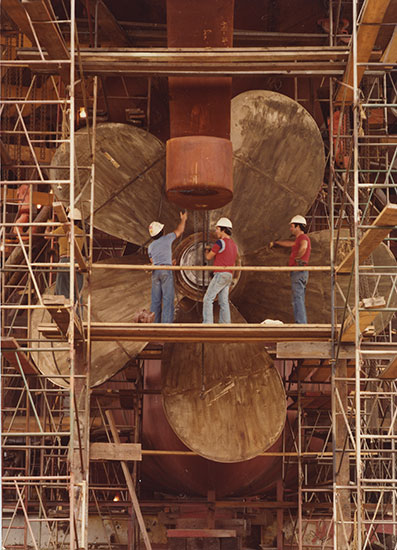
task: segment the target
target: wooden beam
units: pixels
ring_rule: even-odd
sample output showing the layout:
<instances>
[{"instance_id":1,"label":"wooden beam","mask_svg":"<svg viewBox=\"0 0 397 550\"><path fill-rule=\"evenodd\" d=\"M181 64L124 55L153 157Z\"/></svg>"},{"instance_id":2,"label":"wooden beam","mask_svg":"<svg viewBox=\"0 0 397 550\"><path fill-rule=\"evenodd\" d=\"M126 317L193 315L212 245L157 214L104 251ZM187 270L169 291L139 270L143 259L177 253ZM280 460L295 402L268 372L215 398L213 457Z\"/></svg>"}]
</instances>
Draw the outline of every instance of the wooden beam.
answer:
<instances>
[{"instance_id":1,"label":"wooden beam","mask_svg":"<svg viewBox=\"0 0 397 550\"><path fill-rule=\"evenodd\" d=\"M34 415L32 414L28 416L24 415L15 416L15 417L10 414L3 414L2 421L2 435L6 435L6 432L17 433L31 432L38 433L41 431ZM70 429L70 417L63 414L61 415L52 415L51 418L47 415L39 417L42 428L52 432L60 431L68 432ZM90 428L103 428L102 418L98 417L95 417L90 420Z\"/></svg>"},{"instance_id":2,"label":"wooden beam","mask_svg":"<svg viewBox=\"0 0 397 550\"><path fill-rule=\"evenodd\" d=\"M397 377L397 355L385 368L379 376L380 379L396 379Z\"/></svg>"},{"instance_id":3,"label":"wooden beam","mask_svg":"<svg viewBox=\"0 0 397 550\"><path fill-rule=\"evenodd\" d=\"M379 214L373 223L373 227L366 231L360 241L359 246L359 261L360 265L381 243L397 225L397 204L387 204ZM345 257L341 263L337 268L337 273L350 273L353 267L354 261L354 249L352 249Z\"/></svg>"},{"instance_id":4,"label":"wooden beam","mask_svg":"<svg viewBox=\"0 0 397 550\"><path fill-rule=\"evenodd\" d=\"M90 444L90 460L110 461L138 461L142 460L141 444L133 443L115 443L95 442Z\"/></svg>"},{"instance_id":5,"label":"wooden beam","mask_svg":"<svg viewBox=\"0 0 397 550\"><path fill-rule=\"evenodd\" d=\"M279 359L332 359L332 346L331 342L278 342L276 349L276 357ZM350 344L342 344L339 349L339 358L344 359L350 359L355 357L355 347Z\"/></svg>"},{"instance_id":6,"label":"wooden beam","mask_svg":"<svg viewBox=\"0 0 397 550\"><path fill-rule=\"evenodd\" d=\"M131 341L182 342L246 342L307 341L329 341L331 337L331 325L293 325L267 326L260 324L247 324L207 325L199 323L173 324L127 323L109 323L91 322L91 341ZM38 329L46 339L59 339L59 332L56 326L49 324L40 324ZM82 323L85 329L86 323Z\"/></svg>"},{"instance_id":7,"label":"wooden beam","mask_svg":"<svg viewBox=\"0 0 397 550\"><path fill-rule=\"evenodd\" d=\"M25 8L31 19L41 47L45 48L48 54L51 59L69 59L69 52L59 27L56 16L51 7L45 0L22 0L22 6Z\"/></svg>"},{"instance_id":8,"label":"wooden beam","mask_svg":"<svg viewBox=\"0 0 397 550\"><path fill-rule=\"evenodd\" d=\"M6 360L18 370L20 365L24 373L29 375L33 374L37 374L37 370L34 365L25 352L21 351L18 343L15 338L9 337L1 337L1 351Z\"/></svg>"},{"instance_id":9,"label":"wooden beam","mask_svg":"<svg viewBox=\"0 0 397 550\"><path fill-rule=\"evenodd\" d=\"M371 308L378 308L385 307L386 303L383 297L378 297L380 298L366 299L360 303L368 310L359 312L359 329L361 334L369 327L377 316L380 311L375 311ZM341 338L342 342L355 342L355 310L347 318L345 321Z\"/></svg>"},{"instance_id":10,"label":"wooden beam","mask_svg":"<svg viewBox=\"0 0 397 550\"><path fill-rule=\"evenodd\" d=\"M141 532L146 549L147 550L152 550L151 543L149 538L136 494L134 485L132 477L130 472L128 466L125 461L121 460L121 464L122 468L130 495L134 510ZM120 444L120 440L112 412L110 410L106 410L105 412L113 439L116 444Z\"/></svg>"},{"instance_id":11,"label":"wooden beam","mask_svg":"<svg viewBox=\"0 0 397 550\"><path fill-rule=\"evenodd\" d=\"M360 24L357 33L357 63L365 63L369 62L380 28L386 12L391 0L367 0L364 6L364 10ZM353 52L351 51L343 79L337 91L335 101L341 103L345 100L345 104L350 104L354 101L353 94ZM361 65L357 67L358 85L360 85L361 81L366 69L367 68Z\"/></svg>"},{"instance_id":12,"label":"wooden beam","mask_svg":"<svg viewBox=\"0 0 397 550\"><path fill-rule=\"evenodd\" d=\"M64 207L62 203L58 202L53 202L53 208L55 213L61 223L65 233L69 232L69 227L70 221L67 216ZM82 272L87 272L87 268L85 260L79 247L77 243L76 236L74 242L74 249L76 262L78 263L79 267Z\"/></svg>"},{"instance_id":13,"label":"wooden beam","mask_svg":"<svg viewBox=\"0 0 397 550\"><path fill-rule=\"evenodd\" d=\"M20 0L1 0L1 6L15 25L23 34L27 36L32 44L35 44L33 33L25 10L22 5Z\"/></svg>"},{"instance_id":14,"label":"wooden beam","mask_svg":"<svg viewBox=\"0 0 397 550\"><path fill-rule=\"evenodd\" d=\"M167 537L170 538L232 538L236 537L236 530L228 529L167 529Z\"/></svg>"},{"instance_id":15,"label":"wooden beam","mask_svg":"<svg viewBox=\"0 0 397 550\"><path fill-rule=\"evenodd\" d=\"M312 48L304 47L298 48L192 48L188 49L176 48L167 48L137 49L136 48L88 50L81 51L81 60L85 74L124 74L168 76L179 75L192 76L196 74L212 76L243 75L256 73L261 74L276 71L290 71L294 74L341 74L344 70L347 61L348 51L345 47ZM17 58L23 60L36 72L54 73L60 69L52 64L45 64L34 50L19 49Z\"/></svg>"},{"instance_id":16,"label":"wooden beam","mask_svg":"<svg viewBox=\"0 0 397 550\"><path fill-rule=\"evenodd\" d=\"M43 302L49 313L63 336L67 337L70 323L70 301L65 296L57 295L43 295ZM80 318L75 314L74 319L75 337L78 341L83 339L83 333Z\"/></svg>"}]
</instances>

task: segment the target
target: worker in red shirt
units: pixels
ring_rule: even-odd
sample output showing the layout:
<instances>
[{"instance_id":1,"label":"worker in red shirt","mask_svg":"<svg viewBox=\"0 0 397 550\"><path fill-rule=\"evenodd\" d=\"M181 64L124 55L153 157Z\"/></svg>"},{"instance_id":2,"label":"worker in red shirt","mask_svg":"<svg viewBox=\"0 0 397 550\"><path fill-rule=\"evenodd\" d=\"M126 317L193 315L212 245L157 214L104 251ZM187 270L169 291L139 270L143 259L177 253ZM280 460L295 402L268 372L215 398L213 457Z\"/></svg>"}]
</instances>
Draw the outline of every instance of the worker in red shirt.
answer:
<instances>
[{"instance_id":1,"label":"worker in red shirt","mask_svg":"<svg viewBox=\"0 0 397 550\"><path fill-rule=\"evenodd\" d=\"M307 266L309 261L311 250L311 243L310 239L306 233L307 229L307 223L305 218L300 215L295 215L290 222L290 229L291 233L295 238L295 240L281 240L270 243L270 248L274 245L285 247L291 247L291 251L288 266ZM305 303L305 293L309 275L308 271L291 271L291 278L292 301L295 323L300 324L307 324L307 317Z\"/></svg>"},{"instance_id":2,"label":"worker in red shirt","mask_svg":"<svg viewBox=\"0 0 397 550\"><path fill-rule=\"evenodd\" d=\"M220 309L219 318L219 323L230 323L231 319L229 301L229 289L232 282L233 275L232 271L225 270L223 271L216 271L208 287L203 300L203 324L209 324L213 323L213 303L217 296ZM217 222L215 231L217 239L216 243L211 247L206 247L206 259L210 260L214 259L214 266L234 266L238 253L237 246L231 237L232 231L232 223L228 218L222 217Z\"/></svg>"}]
</instances>

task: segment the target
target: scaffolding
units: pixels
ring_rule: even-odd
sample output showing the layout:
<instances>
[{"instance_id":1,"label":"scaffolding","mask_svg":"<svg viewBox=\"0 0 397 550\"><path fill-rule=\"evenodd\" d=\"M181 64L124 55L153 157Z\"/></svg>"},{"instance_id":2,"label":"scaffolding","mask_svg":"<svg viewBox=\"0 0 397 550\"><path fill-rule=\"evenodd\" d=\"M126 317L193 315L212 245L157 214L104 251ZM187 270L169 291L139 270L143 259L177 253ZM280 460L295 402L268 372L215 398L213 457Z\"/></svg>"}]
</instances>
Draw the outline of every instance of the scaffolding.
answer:
<instances>
[{"instance_id":1,"label":"scaffolding","mask_svg":"<svg viewBox=\"0 0 397 550\"><path fill-rule=\"evenodd\" d=\"M86 93L85 75L105 71L112 57L92 61L88 52L79 52L73 0L68 13L40 21L40 14L23 10L26 26L22 33L10 31L5 38L7 55L3 68L1 148L3 162L1 244L2 266L1 314L3 359L2 364L3 548L20 548L18 532L24 531L23 548L103 548L88 541L88 514L98 514L106 541L104 548L151 548L137 498L138 462L134 463L131 474L125 460L113 461L98 447L90 447L90 431L96 442L129 446L138 461L142 458L141 433L144 359L153 357L147 349L112 381L106 391L89 389L91 343L97 338L115 339L110 327L99 327L91 317L92 297L89 291L84 316L74 307L77 248L71 245L69 265L70 297L65 303L53 302L44 291L51 285L56 267L51 250L41 248L44 229L66 223L62 206L57 221L51 221L54 191L59 186L70 188L65 206L76 205L74 148L76 71L74 60L79 60L82 95ZM241 517L253 516L265 503L277 510L277 550L397 548L397 494L396 449L397 386L395 330L392 319L397 307L395 266L377 266L361 256L363 233L390 230L395 224L376 222L381 211L395 200L396 140L390 136L388 117L396 105L395 61L385 55L375 62L359 58L360 30L379 22L367 21L369 0L361 5L355 0L350 5L353 24L351 46L341 45L340 2L330 2L329 60L324 62L315 48L296 59L296 51L290 52L283 63L273 64L270 54L232 69L232 75L252 71L287 71L294 76L295 99L299 101L299 82L303 73L324 74L329 78L329 175L327 208L320 200L312 211L314 225L332 228L330 271L333 290L332 323L326 335L332 344L323 356L291 355L277 347L276 358L284 362L284 381L291 408L297 414L286 428L290 435L280 455L283 463L283 479L263 502L233 502ZM199 341L266 340L266 327L233 327L229 334L197 327L160 328L138 327L131 323L123 327L125 338L182 341L188 332ZM85 112L89 114L87 132L91 131L93 156L90 170L91 202L83 206L90 221L87 242L87 259L81 259L87 281L100 265L93 267L97 245L93 231L95 164L95 139L98 80L92 77L92 98L85 97ZM139 54L126 52L125 71L148 74L147 92L138 98L145 106L128 114L150 130L151 75L177 73L177 65L164 66L168 53L148 52L154 58L143 68ZM59 374L61 385L51 376L37 374L32 358L46 352L69 354L70 373ZM69 149L68 178L51 180L46 170L56 147ZM32 337L32 315L35 310L49 311L56 324ZM46 67L56 64L59 77L38 73L26 87L24 71L29 64ZM339 265L339 249L347 247L354 251L348 271L352 273L349 284ZM390 319L380 333L368 330L368 309ZM144 511L184 505L175 498L159 503L140 503ZM122 413L129 433L120 441L114 416ZM354 348L345 349L342 336L349 322L354 335ZM230 52L210 74L224 74L223 65L238 57L238 52ZM21 61L15 50L32 46L35 53ZM377 301L384 280L390 281L384 303ZM134 396L128 407L120 405L127 390ZM127 541L117 536L116 523L128 532ZM288 489L290 471L297 472L293 490ZM188 67L191 60L183 51L178 61ZM267 338L285 340L282 329ZM204 63L204 52L197 52L198 62ZM72 222L69 242L76 238ZM29 128L23 116L30 112ZM138 271L148 266L128 266ZM203 64L197 71L210 71ZM369 308L363 300L373 299ZM62 323L68 330L60 335ZM50 27L50 44L45 35ZM132 97L125 84L127 99Z\"/></svg>"}]
</instances>

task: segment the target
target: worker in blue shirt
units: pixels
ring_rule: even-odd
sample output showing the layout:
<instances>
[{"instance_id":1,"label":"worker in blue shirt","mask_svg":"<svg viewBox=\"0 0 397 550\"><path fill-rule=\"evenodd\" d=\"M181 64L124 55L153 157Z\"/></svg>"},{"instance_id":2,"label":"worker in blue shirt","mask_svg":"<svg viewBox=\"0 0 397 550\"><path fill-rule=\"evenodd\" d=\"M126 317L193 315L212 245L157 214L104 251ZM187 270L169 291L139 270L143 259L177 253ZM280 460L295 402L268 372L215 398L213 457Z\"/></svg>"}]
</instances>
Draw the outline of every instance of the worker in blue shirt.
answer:
<instances>
[{"instance_id":1,"label":"worker in blue shirt","mask_svg":"<svg viewBox=\"0 0 397 550\"><path fill-rule=\"evenodd\" d=\"M155 323L173 323L174 319L174 285L173 272L170 270L153 270L152 275L151 311L155 313ZM180 222L176 229L172 232L164 235L164 225L154 220L149 226L149 233L153 240L150 244L148 248L149 259L153 265L159 265L172 266L172 242L183 233L185 228L187 217L187 212L180 212Z\"/></svg>"}]
</instances>

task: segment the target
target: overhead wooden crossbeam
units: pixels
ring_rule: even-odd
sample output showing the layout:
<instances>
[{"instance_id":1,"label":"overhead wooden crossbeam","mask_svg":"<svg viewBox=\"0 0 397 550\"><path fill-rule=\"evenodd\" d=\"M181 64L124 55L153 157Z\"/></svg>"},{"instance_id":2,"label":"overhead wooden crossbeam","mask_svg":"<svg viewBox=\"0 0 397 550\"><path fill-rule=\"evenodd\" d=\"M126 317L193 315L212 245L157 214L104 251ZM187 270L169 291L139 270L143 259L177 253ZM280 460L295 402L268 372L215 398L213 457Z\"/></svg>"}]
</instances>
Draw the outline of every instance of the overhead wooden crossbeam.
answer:
<instances>
[{"instance_id":1,"label":"overhead wooden crossbeam","mask_svg":"<svg viewBox=\"0 0 397 550\"><path fill-rule=\"evenodd\" d=\"M65 233L69 232L70 221L67 216L64 207L62 203L58 202L53 203L53 208L56 215L58 219L61 223ZM77 243L76 236L74 242L74 249L76 262L78 263L79 267L82 272L87 272L87 267L84 258L79 247Z\"/></svg>"},{"instance_id":2,"label":"overhead wooden crossbeam","mask_svg":"<svg viewBox=\"0 0 397 550\"><path fill-rule=\"evenodd\" d=\"M8 362L12 365L19 371L19 364L25 374L37 374L37 370L32 362L24 351L22 351L18 343L15 338L9 337L1 337L1 349L2 355L6 358Z\"/></svg>"},{"instance_id":3,"label":"overhead wooden crossbeam","mask_svg":"<svg viewBox=\"0 0 397 550\"><path fill-rule=\"evenodd\" d=\"M43 303L52 318L63 335L67 338L67 335L70 323L70 301L65 296L59 295L43 295ZM75 338L81 340L83 337L81 322L76 314L74 317Z\"/></svg>"},{"instance_id":4,"label":"overhead wooden crossbeam","mask_svg":"<svg viewBox=\"0 0 397 550\"><path fill-rule=\"evenodd\" d=\"M255 74L264 74L274 72L293 74L343 74L347 62L349 50L344 47L304 47L299 48L289 47L240 48L163 48L97 49L81 50L81 62L85 74L122 74L167 76L180 75L225 76ZM24 61L34 72L57 73L61 65L41 62L37 51L30 49L19 49L17 58Z\"/></svg>"},{"instance_id":5,"label":"overhead wooden crossbeam","mask_svg":"<svg viewBox=\"0 0 397 550\"><path fill-rule=\"evenodd\" d=\"M396 379L397 377L397 355L385 368L379 375L380 380L381 379Z\"/></svg>"},{"instance_id":6,"label":"overhead wooden crossbeam","mask_svg":"<svg viewBox=\"0 0 397 550\"><path fill-rule=\"evenodd\" d=\"M361 264L381 243L397 225L397 204L387 204L374 221L371 228L366 231L360 241L359 246L359 263ZM337 273L350 273L353 267L354 261L354 249L352 249L346 256L341 263L336 269Z\"/></svg>"},{"instance_id":7,"label":"overhead wooden crossbeam","mask_svg":"<svg viewBox=\"0 0 397 550\"><path fill-rule=\"evenodd\" d=\"M126 323L109 323L91 322L91 341L145 341L168 342L238 342L313 341L328 341L331 337L331 325L327 324L317 325L305 325L289 324L273 326L258 324L246 324L208 325L199 323L173 324ZM41 324L38 328L45 338L52 339L59 339L60 335L56 326L49 324Z\"/></svg>"},{"instance_id":8,"label":"overhead wooden crossbeam","mask_svg":"<svg viewBox=\"0 0 397 550\"><path fill-rule=\"evenodd\" d=\"M69 59L69 52L59 27L56 16L52 9L51 4L43 0L22 0L22 5L28 13L33 24L34 29L39 41L40 46L47 51L49 58L54 59L65 60Z\"/></svg>"},{"instance_id":9,"label":"overhead wooden crossbeam","mask_svg":"<svg viewBox=\"0 0 397 550\"><path fill-rule=\"evenodd\" d=\"M378 34L386 12L391 0L367 0L364 4L363 12L357 33L357 63L364 64L369 62ZM339 103L351 104L354 100L353 93L353 53L351 49L349 58L342 81L337 91L335 101ZM359 65L357 68L358 86L361 81L366 69L365 65Z\"/></svg>"},{"instance_id":10,"label":"overhead wooden crossbeam","mask_svg":"<svg viewBox=\"0 0 397 550\"><path fill-rule=\"evenodd\" d=\"M360 307L367 308L363 311L359 311L359 326L360 334L363 334L366 329L371 326L373 322L379 313L379 308L385 307L386 303L383 297L371 298L363 300ZM341 338L342 342L355 342L355 318L356 314L354 310L347 318L343 326Z\"/></svg>"},{"instance_id":11,"label":"overhead wooden crossbeam","mask_svg":"<svg viewBox=\"0 0 397 550\"><path fill-rule=\"evenodd\" d=\"M127 47L130 45L130 41L126 33L118 23L113 14L102 0L97 1L95 0L90 0L91 17L93 18L97 17L97 23L99 31L99 41L102 45L103 42L111 42L114 47Z\"/></svg>"}]
</instances>

